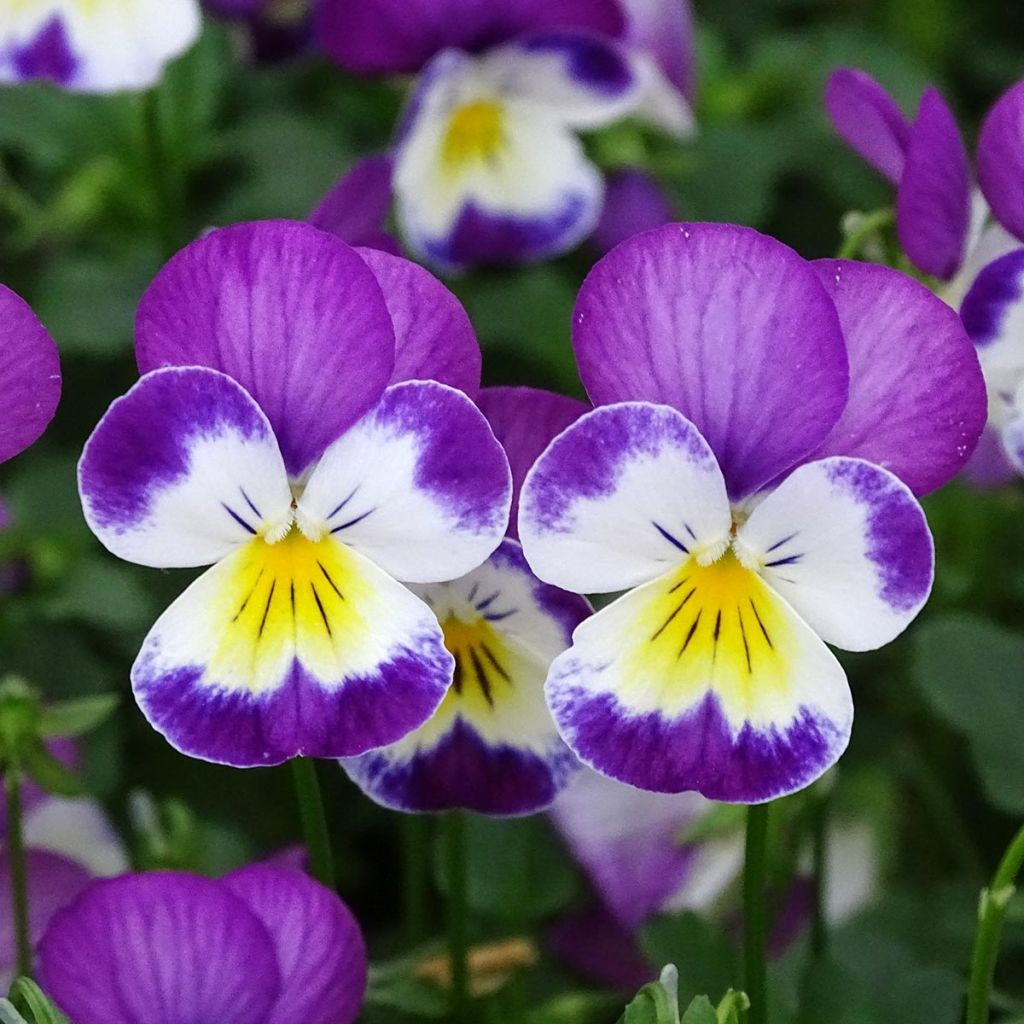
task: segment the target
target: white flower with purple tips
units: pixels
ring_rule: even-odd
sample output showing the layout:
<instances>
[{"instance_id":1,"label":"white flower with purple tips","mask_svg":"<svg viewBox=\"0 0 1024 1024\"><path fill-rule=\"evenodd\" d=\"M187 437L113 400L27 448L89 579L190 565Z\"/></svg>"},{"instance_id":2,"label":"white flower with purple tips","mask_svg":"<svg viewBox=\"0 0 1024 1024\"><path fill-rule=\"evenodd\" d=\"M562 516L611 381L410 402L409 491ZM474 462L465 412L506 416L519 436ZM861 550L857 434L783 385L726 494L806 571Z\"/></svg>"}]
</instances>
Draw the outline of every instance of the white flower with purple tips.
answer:
<instances>
[{"instance_id":1,"label":"white flower with purple tips","mask_svg":"<svg viewBox=\"0 0 1024 1024\"><path fill-rule=\"evenodd\" d=\"M585 763L621 781L655 791L697 790L712 799L746 803L769 800L809 785L839 758L849 739L854 709L845 674L826 644L857 651L880 647L902 632L924 604L932 583L934 546L916 497L950 480L970 456L983 426L986 397L976 355L954 312L919 284L887 268L837 261L805 262L785 246L746 228L698 224L669 226L635 237L601 260L583 285L574 316L574 345L583 382L596 407L552 442L526 478L519 513L519 530L527 560L540 579L575 592L630 591L577 628L572 648L553 662L547 696L562 735Z\"/></svg>"},{"instance_id":2,"label":"white flower with purple tips","mask_svg":"<svg viewBox=\"0 0 1024 1024\"><path fill-rule=\"evenodd\" d=\"M144 297L138 313L136 348L142 379L107 412L85 447L78 476L86 520L107 548L125 559L156 567L211 566L163 614L146 639L132 671L133 690L145 715L180 751L235 766L274 765L297 755L344 758L396 741L431 717L451 683L453 662L431 609L399 582L431 582L459 577L487 558L505 534L511 491L508 462L485 420L464 392L479 387L479 351L466 315L454 297L423 269L386 253L355 249L306 224L270 221L222 229L187 247L164 267Z\"/></svg>"}]
</instances>

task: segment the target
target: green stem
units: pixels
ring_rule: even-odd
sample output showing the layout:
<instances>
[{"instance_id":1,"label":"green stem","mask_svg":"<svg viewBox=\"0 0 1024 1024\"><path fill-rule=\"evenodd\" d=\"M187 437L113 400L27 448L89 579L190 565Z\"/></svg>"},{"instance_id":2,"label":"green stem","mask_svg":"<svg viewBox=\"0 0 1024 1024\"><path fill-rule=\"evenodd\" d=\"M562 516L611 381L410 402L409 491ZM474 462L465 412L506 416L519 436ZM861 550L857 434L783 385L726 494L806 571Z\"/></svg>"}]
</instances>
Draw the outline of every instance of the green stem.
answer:
<instances>
[{"instance_id":1,"label":"green stem","mask_svg":"<svg viewBox=\"0 0 1024 1024\"><path fill-rule=\"evenodd\" d=\"M895 210L887 208L864 215L857 227L846 236L837 254L837 259L854 259L859 255L866 242L873 236L895 222Z\"/></svg>"},{"instance_id":2,"label":"green stem","mask_svg":"<svg viewBox=\"0 0 1024 1024\"><path fill-rule=\"evenodd\" d=\"M316 772L315 762L307 758L294 758L291 762L293 776L303 830L308 852L311 872L315 879L327 887L333 889L335 881L334 863L326 817Z\"/></svg>"},{"instance_id":3,"label":"green stem","mask_svg":"<svg viewBox=\"0 0 1024 1024\"><path fill-rule=\"evenodd\" d=\"M445 818L445 860L447 872L448 924L448 947L451 966L451 997L452 1019L460 1024L468 1024L469 1018L468 917L466 839L466 820L464 811L452 811Z\"/></svg>"},{"instance_id":4,"label":"green stem","mask_svg":"<svg viewBox=\"0 0 1024 1024\"><path fill-rule=\"evenodd\" d=\"M992 988L1002 931L1009 903L1016 889L1016 880L1024 862L1024 826L1013 838L1000 863L990 887L982 890L979 904L977 929L971 957L967 1007L967 1024L988 1024Z\"/></svg>"},{"instance_id":5,"label":"green stem","mask_svg":"<svg viewBox=\"0 0 1024 1024\"><path fill-rule=\"evenodd\" d=\"M830 795L827 791L815 796L812 807L812 856L813 860L812 895L813 900L810 943L813 960L819 959L827 952L828 934L825 905L828 880L828 831L830 804Z\"/></svg>"},{"instance_id":6,"label":"green stem","mask_svg":"<svg viewBox=\"0 0 1024 1024\"><path fill-rule=\"evenodd\" d=\"M16 945L16 970L18 976L31 977L32 969L32 955L29 931L25 852L23 834L21 788L21 773L17 767L10 766L5 775L5 782L7 817L7 836L11 881L11 895Z\"/></svg>"},{"instance_id":7,"label":"green stem","mask_svg":"<svg viewBox=\"0 0 1024 1024\"><path fill-rule=\"evenodd\" d=\"M151 88L141 96L146 166L152 187L155 208L154 218L163 255L168 258L177 251L179 234L179 210L174 186L170 155L165 144L159 94L156 88Z\"/></svg>"},{"instance_id":8,"label":"green stem","mask_svg":"<svg viewBox=\"0 0 1024 1024\"><path fill-rule=\"evenodd\" d=\"M409 814L402 817L402 840L404 884L403 889L403 915L407 942L415 947L424 941L428 932L428 902L430 874L429 841L431 820L428 816Z\"/></svg>"},{"instance_id":9,"label":"green stem","mask_svg":"<svg viewBox=\"0 0 1024 1024\"><path fill-rule=\"evenodd\" d=\"M767 980L765 950L766 916L766 893L768 804L750 805L747 814L744 877L743 881L744 923L745 991L751 1003L747 1019L750 1024L767 1024Z\"/></svg>"}]
</instances>

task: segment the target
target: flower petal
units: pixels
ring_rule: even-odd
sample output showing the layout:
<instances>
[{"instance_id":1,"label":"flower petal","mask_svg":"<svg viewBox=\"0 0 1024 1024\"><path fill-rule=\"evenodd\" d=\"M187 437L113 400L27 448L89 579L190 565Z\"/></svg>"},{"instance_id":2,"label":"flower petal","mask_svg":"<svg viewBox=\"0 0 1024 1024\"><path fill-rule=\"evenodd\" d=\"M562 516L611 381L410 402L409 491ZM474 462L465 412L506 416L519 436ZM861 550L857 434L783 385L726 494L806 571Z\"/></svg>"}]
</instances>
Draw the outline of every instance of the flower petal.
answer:
<instances>
[{"instance_id":1,"label":"flower petal","mask_svg":"<svg viewBox=\"0 0 1024 1024\"><path fill-rule=\"evenodd\" d=\"M264 1024L286 1024L300 1020L305 1024L351 1024L359 1013L367 983L367 956L359 925L347 906L332 892L296 869L261 864L243 868L225 876L222 883L244 902L264 924L276 947L281 984L275 1007Z\"/></svg>"},{"instance_id":2,"label":"flower petal","mask_svg":"<svg viewBox=\"0 0 1024 1024\"><path fill-rule=\"evenodd\" d=\"M449 47L474 52L529 32L568 28L586 29L616 37L623 29L623 15L617 0L506 0L498 5L490 0L363 0L359 4L344 0L320 0L317 29L322 43L331 57L352 73L367 74L417 71L440 50Z\"/></svg>"},{"instance_id":3,"label":"flower petal","mask_svg":"<svg viewBox=\"0 0 1024 1024\"><path fill-rule=\"evenodd\" d=\"M123 873L129 868L125 847L101 806L93 800L84 798L69 799L48 796L25 816L24 825L25 844L32 848L46 850L72 858L96 876L111 876Z\"/></svg>"},{"instance_id":4,"label":"flower petal","mask_svg":"<svg viewBox=\"0 0 1024 1024\"><path fill-rule=\"evenodd\" d=\"M275 545L258 538L201 575L160 617L145 641L131 673L136 698L151 724L182 752L211 761L242 767L277 764L296 756L343 757L395 741L424 722L439 705L451 681L452 664L435 617L424 603L361 555L328 536L314 543L295 530Z\"/></svg>"},{"instance_id":5,"label":"flower petal","mask_svg":"<svg viewBox=\"0 0 1024 1024\"><path fill-rule=\"evenodd\" d=\"M372 560L392 576L407 582L428 582L456 578L480 564L500 542L506 528L512 487L506 457L482 415L467 397L455 389L434 382L410 381L389 387L379 404L327 451L311 477L297 507L300 521L308 520Z\"/></svg>"},{"instance_id":6,"label":"flower petal","mask_svg":"<svg viewBox=\"0 0 1024 1024\"><path fill-rule=\"evenodd\" d=\"M508 456L512 477L513 492L508 535L518 539L518 511L521 488L530 469L547 446L555 437L590 409L585 403L544 390L526 387L489 387L482 390L477 399L477 404Z\"/></svg>"},{"instance_id":7,"label":"flower petal","mask_svg":"<svg viewBox=\"0 0 1024 1024\"><path fill-rule=\"evenodd\" d=\"M381 289L359 254L336 238L303 223L278 221L243 224L216 230L180 251L160 272L142 299L137 318L136 349L141 372L164 366L208 366L232 376L253 396L272 424L290 474L298 476L332 442L378 400L394 368L394 334Z\"/></svg>"},{"instance_id":8,"label":"flower petal","mask_svg":"<svg viewBox=\"0 0 1024 1024\"><path fill-rule=\"evenodd\" d=\"M1024 239L1024 197L1021 193L1020 184L1024 176L1024 81L1017 83L1004 93L988 113L982 127L978 145L978 172L980 184L993 213L1003 226L1020 239Z\"/></svg>"},{"instance_id":9,"label":"flower petal","mask_svg":"<svg viewBox=\"0 0 1024 1024\"><path fill-rule=\"evenodd\" d=\"M518 544L507 539L485 564L455 582L416 588L439 618L456 665L454 686L430 721L398 743L342 763L349 776L376 801L399 810L425 812L464 808L491 815L531 814L548 806L579 764L560 738L544 700L544 681L553 658L569 646L573 629L591 612L586 600L539 582L530 572Z\"/></svg>"},{"instance_id":10,"label":"flower petal","mask_svg":"<svg viewBox=\"0 0 1024 1024\"><path fill-rule=\"evenodd\" d=\"M597 264L582 285L574 316L574 344L582 380L596 406L631 399L671 404L691 420L711 446L721 466L733 501L750 494L817 448L838 419L847 400L848 374L845 347L835 309L813 269L789 248L750 229L716 224L668 225L626 241Z\"/></svg>"},{"instance_id":11,"label":"flower petal","mask_svg":"<svg viewBox=\"0 0 1024 1024\"><path fill-rule=\"evenodd\" d=\"M57 349L49 334L27 304L13 291L0 284L0 392L4 397L4 407L0 422L0 463L20 453L41 435L55 413L61 390L61 376Z\"/></svg>"},{"instance_id":12,"label":"flower petal","mask_svg":"<svg viewBox=\"0 0 1024 1024\"><path fill-rule=\"evenodd\" d=\"M393 200L392 176L393 172L393 159L386 155L375 155L360 160L341 177L313 211L309 219L313 226L335 235L349 245L369 247L400 255L398 240L384 231L384 225L389 216Z\"/></svg>"},{"instance_id":13,"label":"flower petal","mask_svg":"<svg viewBox=\"0 0 1024 1024\"><path fill-rule=\"evenodd\" d=\"M70 907L55 916L40 946L41 978L44 988L76 1024L137 1024L141 1021L215 1021L219 1024L264 1024L273 1006L280 982L273 944L266 928L249 908L224 885L199 876L173 873L134 874L95 883Z\"/></svg>"},{"instance_id":14,"label":"flower petal","mask_svg":"<svg viewBox=\"0 0 1024 1024\"><path fill-rule=\"evenodd\" d=\"M905 167L899 185L897 201L897 230L901 245L912 262L926 273L947 281L953 277L964 259L971 215L970 174L968 155L953 114L939 93L930 87L923 95L906 151Z\"/></svg>"},{"instance_id":15,"label":"flower petal","mask_svg":"<svg viewBox=\"0 0 1024 1024\"><path fill-rule=\"evenodd\" d=\"M1024 373L1024 248L1019 248L993 261L982 268L964 299L961 308L961 317L967 332L977 348L988 384L1002 390L1013 390L1018 380Z\"/></svg>"},{"instance_id":16,"label":"flower petal","mask_svg":"<svg viewBox=\"0 0 1024 1024\"><path fill-rule=\"evenodd\" d=\"M846 261L820 260L814 265L836 304L846 342L850 366L850 395L842 415L813 458L835 455L858 457L877 464L898 475L917 495L929 493L949 481L965 465L983 429L987 412L985 386L975 352L956 314L932 292L905 275L884 267Z\"/></svg>"},{"instance_id":17,"label":"flower petal","mask_svg":"<svg viewBox=\"0 0 1024 1024\"><path fill-rule=\"evenodd\" d=\"M1017 478L1017 470L1010 461L1004 446L1001 432L989 426L984 432L977 448L964 468L963 474L968 483L979 489L988 489L1004 486Z\"/></svg>"},{"instance_id":18,"label":"flower petal","mask_svg":"<svg viewBox=\"0 0 1024 1024\"><path fill-rule=\"evenodd\" d=\"M555 439L528 474L522 493L519 521L520 536L530 565L540 578L574 592L591 593L621 590L656 577L692 553L724 546L729 536L731 517L724 481L710 448L691 423L673 409L641 403L625 403L589 412Z\"/></svg>"},{"instance_id":19,"label":"flower petal","mask_svg":"<svg viewBox=\"0 0 1024 1024\"><path fill-rule=\"evenodd\" d=\"M107 92L127 89L142 90L157 82L167 62L185 51L199 35L202 26L198 0L138 0L128 6L118 0L96 0L86 3L81 0L45 0L40 3L6 5L3 23L0 27L0 81L12 83L42 78L71 89L93 92Z\"/></svg>"},{"instance_id":20,"label":"flower petal","mask_svg":"<svg viewBox=\"0 0 1024 1024\"><path fill-rule=\"evenodd\" d=\"M627 18L626 40L630 46L653 57L667 80L691 103L696 97L696 63L693 13L689 0L619 0Z\"/></svg>"},{"instance_id":21,"label":"flower petal","mask_svg":"<svg viewBox=\"0 0 1024 1024\"><path fill-rule=\"evenodd\" d=\"M248 394L232 378L207 368L164 369L147 374L124 396L113 403L88 440L79 467L79 486L85 517L91 529L109 550L125 560L156 567L184 567L211 564L290 514L291 496L282 459L267 418Z\"/></svg>"},{"instance_id":22,"label":"flower petal","mask_svg":"<svg viewBox=\"0 0 1024 1024\"><path fill-rule=\"evenodd\" d=\"M658 183L646 172L635 168L628 168L610 174L607 181L604 205L600 220L590 240L591 245L601 256L632 236L668 223L674 219L671 205L667 196Z\"/></svg>"},{"instance_id":23,"label":"flower petal","mask_svg":"<svg viewBox=\"0 0 1024 1024\"><path fill-rule=\"evenodd\" d=\"M886 470L860 459L829 458L800 467L758 505L738 533L736 546L745 564L755 566L762 576L825 641L845 650L874 650L898 636L922 608L930 592L934 573L934 547L924 513L907 486Z\"/></svg>"},{"instance_id":24,"label":"flower petal","mask_svg":"<svg viewBox=\"0 0 1024 1024\"><path fill-rule=\"evenodd\" d=\"M698 791L710 799L752 804L780 797L809 785L837 760L847 745L852 721L852 700L843 670L826 646L777 594L729 553L705 568L692 560L622 597L587 620L575 631L573 647L554 662L547 684L548 701L563 737L585 763L605 774L636 787L661 792Z\"/></svg>"},{"instance_id":25,"label":"flower petal","mask_svg":"<svg viewBox=\"0 0 1024 1024\"><path fill-rule=\"evenodd\" d=\"M393 384L408 380L432 380L456 388L474 399L480 387L481 361L480 347L467 313L455 295L426 269L406 259L380 251L361 249L360 253L381 286L396 335L396 358L391 380Z\"/></svg>"},{"instance_id":26,"label":"flower petal","mask_svg":"<svg viewBox=\"0 0 1024 1024\"><path fill-rule=\"evenodd\" d=\"M902 175L912 127L889 93L872 77L857 68L838 68L830 75L825 94L825 108L836 130L846 143L866 161L894 184L898 184Z\"/></svg>"}]
</instances>

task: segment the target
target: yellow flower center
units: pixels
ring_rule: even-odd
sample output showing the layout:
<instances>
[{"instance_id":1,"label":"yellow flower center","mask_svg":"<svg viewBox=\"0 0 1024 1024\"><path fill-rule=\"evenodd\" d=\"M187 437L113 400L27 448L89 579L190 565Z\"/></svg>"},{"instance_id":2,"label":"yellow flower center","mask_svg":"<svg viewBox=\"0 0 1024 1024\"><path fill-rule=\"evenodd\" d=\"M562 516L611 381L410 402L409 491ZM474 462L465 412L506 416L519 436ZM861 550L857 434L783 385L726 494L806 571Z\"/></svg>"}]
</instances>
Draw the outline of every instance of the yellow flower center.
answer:
<instances>
[{"instance_id":1,"label":"yellow flower center","mask_svg":"<svg viewBox=\"0 0 1024 1024\"><path fill-rule=\"evenodd\" d=\"M445 699L446 704L459 704L463 709L472 713L487 713L500 699L503 691L511 686L511 666L509 653L503 640L493 627L482 616L470 623L453 615L441 622L445 645L456 661L452 688Z\"/></svg>"},{"instance_id":2,"label":"yellow flower center","mask_svg":"<svg viewBox=\"0 0 1024 1024\"><path fill-rule=\"evenodd\" d=\"M442 160L449 170L463 169L467 164L493 160L504 144L504 112L500 105L491 101L475 101L459 108L452 114L442 146Z\"/></svg>"}]
</instances>

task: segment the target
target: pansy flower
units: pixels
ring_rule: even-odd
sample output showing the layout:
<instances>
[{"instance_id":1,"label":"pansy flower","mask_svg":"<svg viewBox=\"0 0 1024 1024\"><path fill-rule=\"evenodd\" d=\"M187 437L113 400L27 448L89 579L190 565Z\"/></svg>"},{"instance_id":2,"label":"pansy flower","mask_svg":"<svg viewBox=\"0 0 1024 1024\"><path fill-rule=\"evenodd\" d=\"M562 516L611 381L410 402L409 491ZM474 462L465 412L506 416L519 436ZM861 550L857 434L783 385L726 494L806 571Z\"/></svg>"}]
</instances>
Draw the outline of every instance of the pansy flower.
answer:
<instances>
[{"instance_id":1,"label":"pansy flower","mask_svg":"<svg viewBox=\"0 0 1024 1024\"><path fill-rule=\"evenodd\" d=\"M215 881L195 875L169 872L130 875L93 883L74 903L54 917L40 945L40 979L47 992L76 1024L180 1024L184 1021L223 1024L349 1024L359 1013L367 981L366 951L358 923L337 895L293 868L266 864L243 868Z\"/></svg>"},{"instance_id":2,"label":"pansy flower","mask_svg":"<svg viewBox=\"0 0 1024 1024\"><path fill-rule=\"evenodd\" d=\"M541 582L530 572L513 529L487 562L455 581L413 587L440 619L447 647L455 660L454 684L438 711L426 724L397 743L342 762L350 777L375 800L399 810L425 812L464 808L491 815L529 814L548 806L579 765L559 736L544 699L544 685L550 663L570 645L573 629L591 612L586 600ZM483 389L477 401L509 457L513 475L513 509L525 474L549 441L588 409L582 402L530 388Z\"/></svg>"},{"instance_id":3,"label":"pansy flower","mask_svg":"<svg viewBox=\"0 0 1024 1024\"><path fill-rule=\"evenodd\" d=\"M6 2L0 12L0 82L20 82L42 79L70 89L92 92L146 89L158 80L167 62L184 52L200 34L201 20L198 0L49 0Z\"/></svg>"},{"instance_id":4,"label":"pansy flower","mask_svg":"<svg viewBox=\"0 0 1024 1024\"><path fill-rule=\"evenodd\" d=\"M243 30L248 51L255 60L269 62L282 60L298 54L313 41L312 23L314 7L314 0L203 0L204 8L214 14L236 24Z\"/></svg>"},{"instance_id":5,"label":"pansy flower","mask_svg":"<svg viewBox=\"0 0 1024 1024\"><path fill-rule=\"evenodd\" d=\"M274 764L295 756L345 757L397 740L432 716L451 683L453 663L434 613L401 582L430 582L462 576L496 548L506 528L511 489L507 459L482 415L456 384L477 385L480 353L467 318L453 296L423 269L373 249L360 252L306 224L268 221L217 230L171 258L144 296L137 317L136 350L142 377L106 414L85 446L78 477L86 520L107 549L129 561L160 568L211 566L159 617L131 670L135 696L149 721L185 754L238 766ZM434 380L418 379L428 363Z\"/></svg>"},{"instance_id":6,"label":"pansy flower","mask_svg":"<svg viewBox=\"0 0 1024 1024\"><path fill-rule=\"evenodd\" d=\"M531 470L523 487L518 526L528 563L540 579L579 593L629 591L582 624L549 673L546 694L562 735L585 763L623 782L654 791L696 790L713 799L746 803L768 800L807 786L839 758L848 741L854 711L846 676L827 644L850 650L871 650L897 637L923 606L933 581L933 544L916 496L950 480L970 455L985 421L985 395L977 358L954 312L921 285L888 268L832 260L809 265L787 247L754 231L728 225L670 225L632 238L600 261L583 284L574 315L574 345L582 380L596 407L554 440Z\"/></svg>"}]
</instances>

